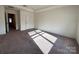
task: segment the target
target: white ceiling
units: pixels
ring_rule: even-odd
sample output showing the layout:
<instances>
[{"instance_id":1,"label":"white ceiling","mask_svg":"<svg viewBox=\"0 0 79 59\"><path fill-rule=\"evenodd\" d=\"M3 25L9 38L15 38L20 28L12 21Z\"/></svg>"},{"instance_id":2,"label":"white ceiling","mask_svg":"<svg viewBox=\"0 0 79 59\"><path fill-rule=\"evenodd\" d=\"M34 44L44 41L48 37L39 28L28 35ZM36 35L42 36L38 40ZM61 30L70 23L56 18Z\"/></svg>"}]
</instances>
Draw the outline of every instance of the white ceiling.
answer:
<instances>
[{"instance_id":1,"label":"white ceiling","mask_svg":"<svg viewBox=\"0 0 79 59\"><path fill-rule=\"evenodd\" d=\"M28 11L32 12L36 11L34 12L39 12L48 10L61 7L64 7L64 4L63 6L61 5L7 5L10 6L17 8L24 9Z\"/></svg>"},{"instance_id":2,"label":"white ceiling","mask_svg":"<svg viewBox=\"0 0 79 59\"><path fill-rule=\"evenodd\" d=\"M53 5L26 5L26 7L31 8L35 10L46 8L51 6Z\"/></svg>"}]
</instances>

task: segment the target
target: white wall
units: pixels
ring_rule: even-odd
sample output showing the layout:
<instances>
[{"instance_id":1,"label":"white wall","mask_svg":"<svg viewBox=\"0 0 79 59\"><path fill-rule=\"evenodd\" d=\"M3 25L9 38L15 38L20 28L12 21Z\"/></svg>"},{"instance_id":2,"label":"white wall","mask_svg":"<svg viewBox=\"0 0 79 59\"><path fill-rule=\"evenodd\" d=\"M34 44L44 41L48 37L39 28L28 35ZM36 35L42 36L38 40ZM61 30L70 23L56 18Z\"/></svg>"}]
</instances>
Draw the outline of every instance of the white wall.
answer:
<instances>
[{"instance_id":1,"label":"white wall","mask_svg":"<svg viewBox=\"0 0 79 59\"><path fill-rule=\"evenodd\" d=\"M22 10L21 8L20 13L20 22L21 28L20 26L21 30L22 30L31 29L29 28L34 28L33 16L33 12L29 12L25 10Z\"/></svg>"},{"instance_id":2,"label":"white wall","mask_svg":"<svg viewBox=\"0 0 79 59\"><path fill-rule=\"evenodd\" d=\"M77 41L79 45L79 6L78 8L77 11L78 9L77 16Z\"/></svg>"},{"instance_id":3,"label":"white wall","mask_svg":"<svg viewBox=\"0 0 79 59\"><path fill-rule=\"evenodd\" d=\"M5 10L3 6L0 6L0 35L3 34L5 34L6 33L5 28Z\"/></svg>"},{"instance_id":4,"label":"white wall","mask_svg":"<svg viewBox=\"0 0 79 59\"><path fill-rule=\"evenodd\" d=\"M36 28L48 31L54 33L62 35L73 38L76 38L76 27L77 23L76 16L76 7L72 6L68 6L64 7L53 9L47 11L39 12L35 14L35 28Z\"/></svg>"},{"instance_id":5,"label":"white wall","mask_svg":"<svg viewBox=\"0 0 79 59\"><path fill-rule=\"evenodd\" d=\"M77 41L79 45L79 18L78 20L77 31Z\"/></svg>"}]
</instances>

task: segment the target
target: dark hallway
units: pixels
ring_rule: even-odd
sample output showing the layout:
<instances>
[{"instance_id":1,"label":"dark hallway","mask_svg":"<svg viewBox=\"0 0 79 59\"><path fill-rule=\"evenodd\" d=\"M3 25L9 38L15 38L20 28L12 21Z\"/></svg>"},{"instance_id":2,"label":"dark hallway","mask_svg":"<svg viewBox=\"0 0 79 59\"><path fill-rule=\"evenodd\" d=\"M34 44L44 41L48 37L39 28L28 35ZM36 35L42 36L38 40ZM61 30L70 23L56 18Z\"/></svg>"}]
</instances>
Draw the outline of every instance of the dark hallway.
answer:
<instances>
[{"instance_id":1,"label":"dark hallway","mask_svg":"<svg viewBox=\"0 0 79 59\"><path fill-rule=\"evenodd\" d=\"M9 27L9 31L16 30L16 23L15 18L15 14L12 14L8 13L8 19Z\"/></svg>"}]
</instances>

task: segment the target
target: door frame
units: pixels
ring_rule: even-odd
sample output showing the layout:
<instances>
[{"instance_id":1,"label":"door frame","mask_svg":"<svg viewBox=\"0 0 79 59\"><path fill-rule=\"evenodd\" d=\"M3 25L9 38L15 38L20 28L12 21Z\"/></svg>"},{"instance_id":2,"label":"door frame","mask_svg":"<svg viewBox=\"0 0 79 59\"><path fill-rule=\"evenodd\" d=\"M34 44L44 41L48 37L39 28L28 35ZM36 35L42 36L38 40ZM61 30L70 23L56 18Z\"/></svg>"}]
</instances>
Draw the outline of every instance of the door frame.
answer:
<instances>
[{"instance_id":1,"label":"door frame","mask_svg":"<svg viewBox=\"0 0 79 59\"><path fill-rule=\"evenodd\" d=\"M15 16L15 21L16 25L14 26L16 26L16 30L20 30L20 26L18 25L20 25L20 21L18 13L20 11L16 10L7 8L6 10L5 8L5 19L6 17L5 21L6 27L5 26L6 30L6 33L9 32L9 28L8 17L8 13L16 15Z\"/></svg>"}]
</instances>

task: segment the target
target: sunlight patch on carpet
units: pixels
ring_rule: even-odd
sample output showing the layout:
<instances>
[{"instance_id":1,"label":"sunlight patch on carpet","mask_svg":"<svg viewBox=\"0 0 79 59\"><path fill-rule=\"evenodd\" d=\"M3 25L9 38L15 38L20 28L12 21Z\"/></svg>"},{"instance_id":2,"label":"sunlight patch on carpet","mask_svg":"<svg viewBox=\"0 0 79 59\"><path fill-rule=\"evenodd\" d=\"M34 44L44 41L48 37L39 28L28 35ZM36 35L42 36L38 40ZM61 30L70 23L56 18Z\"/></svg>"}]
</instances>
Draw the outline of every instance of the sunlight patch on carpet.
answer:
<instances>
[{"instance_id":1,"label":"sunlight patch on carpet","mask_svg":"<svg viewBox=\"0 0 79 59\"><path fill-rule=\"evenodd\" d=\"M49 40L53 43L55 43L57 39L56 37L51 35L47 33L45 33L41 35L43 36Z\"/></svg>"},{"instance_id":2,"label":"sunlight patch on carpet","mask_svg":"<svg viewBox=\"0 0 79 59\"><path fill-rule=\"evenodd\" d=\"M41 30L35 30L37 33L42 32Z\"/></svg>"},{"instance_id":3,"label":"sunlight patch on carpet","mask_svg":"<svg viewBox=\"0 0 79 59\"><path fill-rule=\"evenodd\" d=\"M40 49L45 54L48 54L50 52L51 49L54 46L53 43L55 43L57 39L56 37L40 30L36 30L29 32L28 33ZM52 41L50 42L50 41ZM52 42L52 43L51 43Z\"/></svg>"},{"instance_id":4,"label":"sunlight patch on carpet","mask_svg":"<svg viewBox=\"0 0 79 59\"><path fill-rule=\"evenodd\" d=\"M34 31L30 31L32 32L28 32L28 33L30 36L36 34L36 32Z\"/></svg>"},{"instance_id":5,"label":"sunlight patch on carpet","mask_svg":"<svg viewBox=\"0 0 79 59\"><path fill-rule=\"evenodd\" d=\"M42 37L40 36L37 37L33 39L38 46L41 50L42 52L46 54L49 53L49 52L51 49L53 45Z\"/></svg>"}]
</instances>

